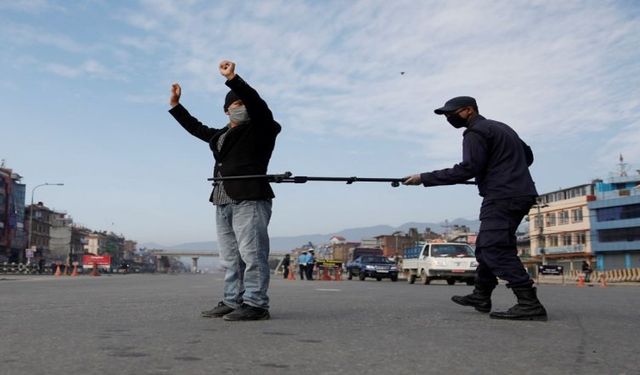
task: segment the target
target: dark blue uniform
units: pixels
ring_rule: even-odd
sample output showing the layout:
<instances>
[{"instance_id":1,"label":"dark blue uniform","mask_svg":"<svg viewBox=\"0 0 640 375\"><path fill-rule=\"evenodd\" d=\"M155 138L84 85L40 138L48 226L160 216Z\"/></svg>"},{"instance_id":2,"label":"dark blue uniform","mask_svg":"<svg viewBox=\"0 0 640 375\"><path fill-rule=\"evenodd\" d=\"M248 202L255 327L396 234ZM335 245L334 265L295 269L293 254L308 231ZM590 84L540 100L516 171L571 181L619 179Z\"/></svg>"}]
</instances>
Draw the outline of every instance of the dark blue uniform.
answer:
<instances>
[{"instance_id":1,"label":"dark blue uniform","mask_svg":"<svg viewBox=\"0 0 640 375\"><path fill-rule=\"evenodd\" d=\"M476 245L476 256L478 264L476 284L481 285L494 286L498 283L496 277L506 280L508 287L529 287L533 283L517 255L516 240L515 233L519 224L532 206L538 194L528 168L533 163L533 154L529 146L522 141L514 130L505 124L477 115L470 119L463 135L463 161L450 168L421 174L421 180L424 186L448 185L464 182L474 177L478 185L479 193L484 199L480 211L481 226Z\"/></svg>"}]
</instances>

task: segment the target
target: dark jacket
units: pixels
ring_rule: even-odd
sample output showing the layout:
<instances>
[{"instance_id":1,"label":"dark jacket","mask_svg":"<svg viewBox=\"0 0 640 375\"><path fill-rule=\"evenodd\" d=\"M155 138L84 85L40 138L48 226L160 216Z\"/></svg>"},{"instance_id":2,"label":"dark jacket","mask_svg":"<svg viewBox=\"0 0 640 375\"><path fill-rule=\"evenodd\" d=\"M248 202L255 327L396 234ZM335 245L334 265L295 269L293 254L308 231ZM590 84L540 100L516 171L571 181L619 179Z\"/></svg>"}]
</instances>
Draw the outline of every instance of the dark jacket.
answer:
<instances>
[{"instance_id":1,"label":"dark jacket","mask_svg":"<svg viewBox=\"0 0 640 375\"><path fill-rule=\"evenodd\" d=\"M537 196L537 192L528 168L533 162L533 154L530 147L520 139L516 132L507 125L496 121L486 119L482 116L477 115L470 120L467 130L463 134L463 161L449 168L421 174L421 179L424 186L449 185L463 182L475 177L480 196L488 199L521 197L526 196Z\"/></svg>"},{"instance_id":2,"label":"dark jacket","mask_svg":"<svg viewBox=\"0 0 640 375\"><path fill-rule=\"evenodd\" d=\"M236 75L232 80L226 81L226 85L237 94L244 104L251 119L249 123L237 126L232 129L227 126L220 129L210 128L204 125L179 104L169 111L185 130L196 137L208 143L213 153L215 161L213 176L217 176L219 171L221 176L252 175L261 175L267 173L268 164L274 147L276 138L281 129L280 125L274 120L271 112L267 105L257 92L244 81L240 76ZM223 186L228 196L234 200L259 200L270 199L274 197L274 193L266 179L257 179L238 181L225 181ZM223 141L222 149L218 152L216 145L218 139L224 132L230 132Z\"/></svg>"}]
</instances>

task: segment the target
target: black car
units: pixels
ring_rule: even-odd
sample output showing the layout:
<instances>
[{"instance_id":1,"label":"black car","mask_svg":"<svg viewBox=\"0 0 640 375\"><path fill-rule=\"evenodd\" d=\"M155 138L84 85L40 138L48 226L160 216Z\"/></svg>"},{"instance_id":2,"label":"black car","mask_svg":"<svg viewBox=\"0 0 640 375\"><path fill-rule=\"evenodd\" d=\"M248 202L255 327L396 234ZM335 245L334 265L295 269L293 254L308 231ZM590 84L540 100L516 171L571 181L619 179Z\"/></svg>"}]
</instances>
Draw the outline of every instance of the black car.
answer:
<instances>
[{"instance_id":1,"label":"black car","mask_svg":"<svg viewBox=\"0 0 640 375\"><path fill-rule=\"evenodd\" d=\"M379 281L383 278L389 278L395 282L398 278L398 268L396 264L383 256L375 256L366 255L357 258L353 261L347 264L346 269L349 281L350 280L357 275L360 280L365 280L366 277L372 277Z\"/></svg>"}]
</instances>

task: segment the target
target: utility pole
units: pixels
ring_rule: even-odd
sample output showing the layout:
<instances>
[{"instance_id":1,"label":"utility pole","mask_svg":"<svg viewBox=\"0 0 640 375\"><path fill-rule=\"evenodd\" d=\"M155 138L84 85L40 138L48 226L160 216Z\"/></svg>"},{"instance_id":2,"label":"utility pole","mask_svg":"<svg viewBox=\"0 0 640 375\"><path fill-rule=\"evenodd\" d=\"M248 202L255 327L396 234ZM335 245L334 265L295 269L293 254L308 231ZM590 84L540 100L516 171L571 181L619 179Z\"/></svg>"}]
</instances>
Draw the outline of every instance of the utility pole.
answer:
<instances>
[{"instance_id":1,"label":"utility pole","mask_svg":"<svg viewBox=\"0 0 640 375\"><path fill-rule=\"evenodd\" d=\"M535 205L537 209L536 222L538 226L538 243L542 260L542 265L546 265L546 259L545 252L546 254L544 243L544 233L543 235L544 227L544 221L541 214L541 208L549 207L547 206L549 205L542 203L539 199Z\"/></svg>"}]
</instances>

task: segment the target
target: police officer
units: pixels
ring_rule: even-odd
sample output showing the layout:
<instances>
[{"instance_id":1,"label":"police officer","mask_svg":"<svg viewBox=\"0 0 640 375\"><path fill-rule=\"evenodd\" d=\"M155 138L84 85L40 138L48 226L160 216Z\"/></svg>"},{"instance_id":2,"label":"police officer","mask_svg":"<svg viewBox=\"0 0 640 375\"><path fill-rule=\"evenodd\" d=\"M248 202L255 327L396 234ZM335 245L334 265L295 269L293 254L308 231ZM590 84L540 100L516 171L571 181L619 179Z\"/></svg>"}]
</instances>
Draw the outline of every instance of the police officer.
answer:
<instances>
[{"instance_id":1,"label":"police officer","mask_svg":"<svg viewBox=\"0 0 640 375\"><path fill-rule=\"evenodd\" d=\"M534 203L538 194L528 168L533 163L533 154L529 146L521 140L516 132L505 124L484 118L479 113L475 98L465 96L451 98L444 106L433 111L439 115L443 115L454 128L466 128L463 134L463 161L450 168L405 177L404 184L431 186L458 184L474 177L483 200L480 212L480 230L476 244L477 273L473 292L469 295L452 297L453 302L466 306L473 306L478 312L491 312L491 295L497 284L497 277L507 281L507 287L512 289L517 298L517 304L503 312L492 312L489 317L497 319L528 320L547 320L546 310L539 301L531 279L517 255L515 231Z\"/></svg>"}]
</instances>

